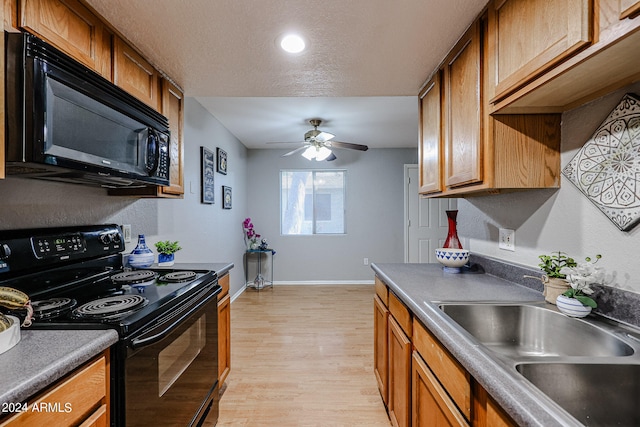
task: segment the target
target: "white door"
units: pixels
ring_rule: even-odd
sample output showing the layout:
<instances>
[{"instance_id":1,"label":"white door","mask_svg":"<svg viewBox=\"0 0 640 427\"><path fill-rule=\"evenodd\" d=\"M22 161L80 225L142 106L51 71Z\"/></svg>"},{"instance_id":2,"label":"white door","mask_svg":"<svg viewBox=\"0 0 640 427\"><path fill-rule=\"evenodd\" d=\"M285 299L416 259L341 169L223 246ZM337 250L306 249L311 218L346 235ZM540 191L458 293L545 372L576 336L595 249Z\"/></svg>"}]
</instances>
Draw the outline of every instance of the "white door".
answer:
<instances>
[{"instance_id":1,"label":"white door","mask_svg":"<svg viewBox=\"0 0 640 427\"><path fill-rule=\"evenodd\" d=\"M419 197L418 191L419 185L419 176L418 165L405 165L405 262L416 263L436 263L435 249L443 246L448 230L448 225L445 210L457 210L457 199L451 198L428 199Z\"/></svg>"}]
</instances>

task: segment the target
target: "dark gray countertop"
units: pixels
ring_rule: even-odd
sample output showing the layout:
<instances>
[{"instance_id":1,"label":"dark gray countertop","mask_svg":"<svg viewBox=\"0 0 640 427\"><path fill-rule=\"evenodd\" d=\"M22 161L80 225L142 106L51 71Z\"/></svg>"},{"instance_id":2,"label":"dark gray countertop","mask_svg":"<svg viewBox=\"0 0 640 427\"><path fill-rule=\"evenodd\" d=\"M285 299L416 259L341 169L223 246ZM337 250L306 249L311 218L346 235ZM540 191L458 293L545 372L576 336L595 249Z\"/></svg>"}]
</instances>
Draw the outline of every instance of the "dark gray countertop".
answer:
<instances>
[{"instance_id":1,"label":"dark gray countertop","mask_svg":"<svg viewBox=\"0 0 640 427\"><path fill-rule=\"evenodd\" d=\"M119 336L115 330L36 330L22 329L21 334L21 340L17 345L0 355L0 411L5 403L18 403L23 402L72 371L79 366L117 342ZM0 412L0 417L7 415Z\"/></svg>"},{"instance_id":2,"label":"dark gray countertop","mask_svg":"<svg viewBox=\"0 0 640 427\"><path fill-rule=\"evenodd\" d=\"M557 417L557 408L553 411L554 404L550 399L540 398L540 393L532 392L526 380L509 374L501 363L485 349L469 339L452 320L441 311L435 303L440 302L473 302L490 301L513 302L543 301L544 298L540 292L488 274L470 272L458 274L444 273L440 264L384 264L374 263L371 268L407 306L414 314L442 343L451 353L519 425L547 427L556 426L581 426L573 417Z\"/></svg>"}]
</instances>

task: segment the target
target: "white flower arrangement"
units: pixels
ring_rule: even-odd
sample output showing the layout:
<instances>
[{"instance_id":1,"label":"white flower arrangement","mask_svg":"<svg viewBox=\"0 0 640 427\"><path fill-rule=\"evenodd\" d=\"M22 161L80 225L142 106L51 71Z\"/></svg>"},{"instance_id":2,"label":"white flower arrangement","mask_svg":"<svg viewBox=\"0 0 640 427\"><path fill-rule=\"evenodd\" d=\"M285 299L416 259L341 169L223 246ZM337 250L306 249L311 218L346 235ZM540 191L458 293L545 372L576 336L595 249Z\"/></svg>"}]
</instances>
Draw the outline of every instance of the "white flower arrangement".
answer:
<instances>
[{"instance_id":1,"label":"white flower arrangement","mask_svg":"<svg viewBox=\"0 0 640 427\"><path fill-rule=\"evenodd\" d=\"M595 265L602 256L598 253L594 262L588 256L583 263L579 263L575 266L571 267L563 267L560 271L561 274L566 275L566 280L572 288L562 294L568 297L577 299L584 305L594 308L598 307L596 302L588 296L595 292L590 286L591 284L604 282L605 270Z\"/></svg>"}]
</instances>

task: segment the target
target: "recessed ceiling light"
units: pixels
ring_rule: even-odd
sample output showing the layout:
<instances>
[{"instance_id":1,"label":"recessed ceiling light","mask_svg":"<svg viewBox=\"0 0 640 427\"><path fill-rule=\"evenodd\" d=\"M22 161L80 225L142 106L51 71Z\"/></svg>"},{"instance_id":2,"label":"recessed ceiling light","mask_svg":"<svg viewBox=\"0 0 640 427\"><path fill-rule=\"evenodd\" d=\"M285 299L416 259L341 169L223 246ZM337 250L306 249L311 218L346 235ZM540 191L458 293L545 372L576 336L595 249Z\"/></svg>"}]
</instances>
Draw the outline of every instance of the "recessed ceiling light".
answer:
<instances>
[{"instance_id":1,"label":"recessed ceiling light","mask_svg":"<svg viewBox=\"0 0 640 427\"><path fill-rule=\"evenodd\" d=\"M280 45L282 49L289 53L298 53L302 52L305 48L305 43L303 39L299 36L294 34L288 34L281 38Z\"/></svg>"}]
</instances>

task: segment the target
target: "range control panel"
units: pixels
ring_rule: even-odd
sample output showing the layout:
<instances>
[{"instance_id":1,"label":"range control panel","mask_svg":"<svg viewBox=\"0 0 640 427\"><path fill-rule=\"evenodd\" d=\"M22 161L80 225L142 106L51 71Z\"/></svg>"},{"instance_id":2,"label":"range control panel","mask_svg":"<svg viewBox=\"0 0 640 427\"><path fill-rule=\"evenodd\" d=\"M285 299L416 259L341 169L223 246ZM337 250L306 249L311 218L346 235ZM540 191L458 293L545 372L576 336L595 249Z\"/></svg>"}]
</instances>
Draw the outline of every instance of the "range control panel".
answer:
<instances>
[{"instance_id":1,"label":"range control panel","mask_svg":"<svg viewBox=\"0 0 640 427\"><path fill-rule=\"evenodd\" d=\"M79 233L74 233L74 234L40 237L34 237L31 239L33 252L36 258L40 259L48 257L62 257L85 252L86 250L86 242L83 236Z\"/></svg>"}]
</instances>

